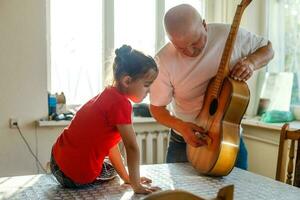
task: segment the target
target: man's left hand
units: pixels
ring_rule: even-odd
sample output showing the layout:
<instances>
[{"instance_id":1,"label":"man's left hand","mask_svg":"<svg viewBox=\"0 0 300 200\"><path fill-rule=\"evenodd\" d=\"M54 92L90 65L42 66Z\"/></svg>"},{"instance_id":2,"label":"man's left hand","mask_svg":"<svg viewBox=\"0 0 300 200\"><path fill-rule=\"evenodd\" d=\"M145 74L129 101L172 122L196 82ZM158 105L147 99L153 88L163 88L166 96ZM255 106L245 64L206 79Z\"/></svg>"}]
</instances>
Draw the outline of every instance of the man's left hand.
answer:
<instances>
[{"instance_id":1,"label":"man's left hand","mask_svg":"<svg viewBox=\"0 0 300 200\"><path fill-rule=\"evenodd\" d=\"M233 68L230 75L231 77L232 78L239 81L247 81L252 75L254 71L255 66L254 65L252 61L246 58L242 58Z\"/></svg>"}]
</instances>

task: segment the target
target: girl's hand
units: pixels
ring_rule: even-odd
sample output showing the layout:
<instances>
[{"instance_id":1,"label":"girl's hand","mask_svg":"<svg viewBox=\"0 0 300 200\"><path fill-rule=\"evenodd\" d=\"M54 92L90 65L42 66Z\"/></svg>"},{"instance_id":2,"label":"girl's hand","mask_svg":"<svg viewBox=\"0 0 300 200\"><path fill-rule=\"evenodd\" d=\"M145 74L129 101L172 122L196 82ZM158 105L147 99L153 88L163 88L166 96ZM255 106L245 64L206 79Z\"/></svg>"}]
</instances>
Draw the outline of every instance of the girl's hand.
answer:
<instances>
[{"instance_id":1,"label":"girl's hand","mask_svg":"<svg viewBox=\"0 0 300 200\"><path fill-rule=\"evenodd\" d=\"M133 187L134 192L137 194L147 194L157 191L162 189L158 187L150 187L146 186L139 184L141 185L139 185L135 187Z\"/></svg>"},{"instance_id":2,"label":"girl's hand","mask_svg":"<svg viewBox=\"0 0 300 200\"><path fill-rule=\"evenodd\" d=\"M148 184L152 183L152 180L146 177L141 177L140 179L140 183L143 184Z\"/></svg>"}]
</instances>

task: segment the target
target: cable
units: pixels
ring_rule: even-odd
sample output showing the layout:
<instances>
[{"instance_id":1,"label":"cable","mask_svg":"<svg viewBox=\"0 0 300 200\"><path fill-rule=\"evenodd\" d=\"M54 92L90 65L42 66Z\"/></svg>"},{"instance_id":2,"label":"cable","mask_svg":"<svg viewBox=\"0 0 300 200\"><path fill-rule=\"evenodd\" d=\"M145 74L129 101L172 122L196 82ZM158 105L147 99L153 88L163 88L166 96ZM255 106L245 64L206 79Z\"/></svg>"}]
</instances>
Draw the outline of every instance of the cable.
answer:
<instances>
[{"instance_id":1,"label":"cable","mask_svg":"<svg viewBox=\"0 0 300 200\"><path fill-rule=\"evenodd\" d=\"M22 133L18 125L18 123L15 123L12 125L16 126L20 135L27 147L33 157L35 158L36 162L40 167L45 174L47 174L47 171L46 170L41 163L38 158L33 152L30 146L25 138ZM51 175L49 176L45 176L47 177L53 180L54 180L54 182L58 183L58 181Z\"/></svg>"},{"instance_id":2,"label":"cable","mask_svg":"<svg viewBox=\"0 0 300 200\"><path fill-rule=\"evenodd\" d=\"M38 159L39 154L38 149L38 142L37 127L37 123L35 123L35 154ZM39 166L37 161L36 163L37 172L39 175L40 171Z\"/></svg>"},{"instance_id":3,"label":"cable","mask_svg":"<svg viewBox=\"0 0 300 200\"><path fill-rule=\"evenodd\" d=\"M30 146L25 138L22 133L18 125L18 123L14 123L13 126L14 124L17 128L21 137L26 145L31 154L35 159L36 161L39 165L45 174L47 174L47 172L40 162L36 155L34 154Z\"/></svg>"}]
</instances>

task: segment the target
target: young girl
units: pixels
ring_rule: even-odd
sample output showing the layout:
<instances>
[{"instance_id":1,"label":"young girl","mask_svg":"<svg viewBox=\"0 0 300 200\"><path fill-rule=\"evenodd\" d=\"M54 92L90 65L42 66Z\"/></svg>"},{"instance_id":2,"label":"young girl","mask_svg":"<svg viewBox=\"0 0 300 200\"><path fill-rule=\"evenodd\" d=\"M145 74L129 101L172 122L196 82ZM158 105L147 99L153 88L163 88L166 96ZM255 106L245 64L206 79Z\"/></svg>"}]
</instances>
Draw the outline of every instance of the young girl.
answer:
<instances>
[{"instance_id":1,"label":"young girl","mask_svg":"<svg viewBox=\"0 0 300 200\"><path fill-rule=\"evenodd\" d=\"M139 163L140 161L139 148L136 141L136 136L132 124L131 114L132 112L132 106L129 100L138 103L144 99L149 91L150 86L157 76L158 72L157 66L153 58L133 49L129 46L124 45L115 51L116 55L113 66L114 82L112 86L108 87L101 93L82 106L73 119L70 124L59 137L53 147L51 157L51 171L62 186L73 188L78 188L95 183L105 168L110 167L103 161L107 155L115 169L124 182L130 184L135 193L147 194L158 189L157 187L147 187L142 183L151 183L151 180L145 177L140 177ZM124 165L117 144L122 140L126 150L129 176Z\"/></svg>"}]
</instances>

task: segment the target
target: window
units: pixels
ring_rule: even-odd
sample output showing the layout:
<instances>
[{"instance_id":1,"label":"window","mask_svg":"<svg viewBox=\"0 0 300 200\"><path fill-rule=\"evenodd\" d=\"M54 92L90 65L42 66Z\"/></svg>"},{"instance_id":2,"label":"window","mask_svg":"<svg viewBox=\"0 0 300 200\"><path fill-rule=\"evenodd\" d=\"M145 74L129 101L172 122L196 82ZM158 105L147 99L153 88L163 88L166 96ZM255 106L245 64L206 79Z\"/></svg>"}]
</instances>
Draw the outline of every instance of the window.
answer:
<instances>
[{"instance_id":1,"label":"window","mask_svg":"<svg viewBox=\"0 0 300 200\"><path fill-rule=\"evenodd\" d=\"M156 47L155 44L158 43L161 38L157 38L155 33L156 29L163 29L162 23L154 21L157 20L164 20L162 19L156 19L156 13L161 11L164 13L172 7L183 3L187 3L193 6L201 13L202 11L202 7L201 0L166 0L164 5L165 9L163 10L154 10L165 2L161 1L145 0L144 1L136 0L115 0L114 7L114 20L115 18L114 27L114 40L115 48L119 48L123 44L129 44L134 48L142 51L147 54L154 56L156 51L162 46ZM149 103L149 96L144 99L143 103ZM164 41L168 41L167 37L168 36L164 35ZM160 5L156 5L157 2Z\"/></svg>"},{"instance_id":2,"label":"window","mask_svg":"<svg viewBox=\"0 0 300 200\"><path fill-rule=\"evenodd\" d=\"M51 67L50 84L51 93L58 92L64 92L66 96L67 104L82 104L102 90L104 85L102 78L106 79L110 70L108 64L111 60L112 50L120 47L125 43L152 56L166 43L166 36L163 29L163 15L169 8L182 3L187 3L193 6L203 15L203 0L142 0L105 0L101 1L89 0L50 0L50 63ZM147 97L144 102L150 103Z\"/></svg>"},{"instance_id":3,"label":"window","mask_svg":"<svg viewBox=\"0 0 300 200\"><path fill-rule=\"evenodd\" d=\"M272 42L275 53L275 57L270 63L267 70L272 73L285 72L293 72L292 90L291 101L291 105L300 105L300 92L299 88L300 84L300 0L269 0L269 37Z\"/></svg>"},{"instance_id":4,"label":"window","mask_svg":"<svg viewBox=\"0 0 300 200\"><path fill-rule=\"evenodd\" d=\"M125 0L115 0L115 21L114 26L115 34L114 32L115 42L115 48L120 48L123 44L127 44L138 50L150 55L154 55L155 51L155 1L151 0Z\"/></svg>"},{"instance_id":5,"label":"window","mask_svg":"<svg viewBox=\"0 0 300 200\"><path fill-rule=\"evenodd\" d=\"M101 72L102 54L102 1L86 0L50 0L50 52L51 74L50 82L51 93L63 91L66 94L67 104L81 104L96 95L102 88L102 70Z\"/></svg>"}]
</instances>

